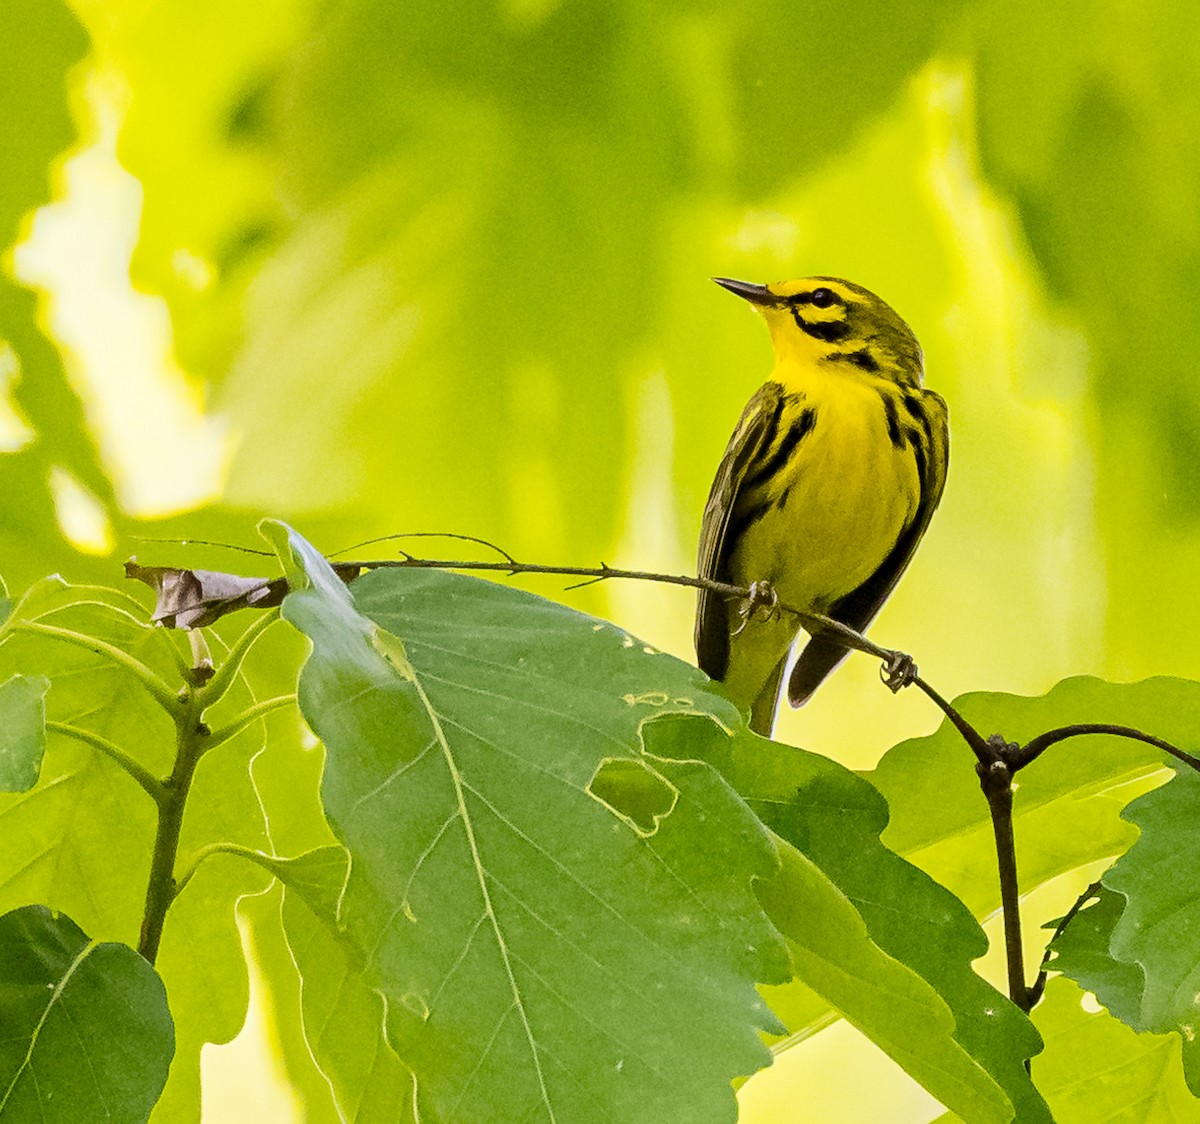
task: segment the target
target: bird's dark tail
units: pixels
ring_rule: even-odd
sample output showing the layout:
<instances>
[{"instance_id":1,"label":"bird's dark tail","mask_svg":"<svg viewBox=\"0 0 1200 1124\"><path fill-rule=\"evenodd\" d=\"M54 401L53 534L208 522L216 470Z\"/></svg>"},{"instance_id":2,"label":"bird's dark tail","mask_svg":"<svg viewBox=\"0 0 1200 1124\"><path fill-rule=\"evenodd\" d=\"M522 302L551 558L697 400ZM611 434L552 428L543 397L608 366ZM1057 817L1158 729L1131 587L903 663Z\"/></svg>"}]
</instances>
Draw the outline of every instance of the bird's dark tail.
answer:
<instances>
[{"instance_id":1,"label":"bird's dark tail","mask_svg":"<svg viewBox=\"0 0 1200 1124\"><path fill-rule=\"evenodd\" d=\"M788 686L788 698L792 707L803 706L824 680L848 654L848 650L841 644L818 636L809 641L797 660L790 675Z\"/></svg>"},{"instance_id":2,"label":"bird's dark tail","mask_svg":"<svg viewBox=\"0 0 1200 1124\"><path fill-rule=\"evenodd\" d=\"M750 727L753 731L765 737L771 737L773 729L783 675L786 666L788 653L785 652L760 691L751 708Z\"/></svg>"}]
</instances>

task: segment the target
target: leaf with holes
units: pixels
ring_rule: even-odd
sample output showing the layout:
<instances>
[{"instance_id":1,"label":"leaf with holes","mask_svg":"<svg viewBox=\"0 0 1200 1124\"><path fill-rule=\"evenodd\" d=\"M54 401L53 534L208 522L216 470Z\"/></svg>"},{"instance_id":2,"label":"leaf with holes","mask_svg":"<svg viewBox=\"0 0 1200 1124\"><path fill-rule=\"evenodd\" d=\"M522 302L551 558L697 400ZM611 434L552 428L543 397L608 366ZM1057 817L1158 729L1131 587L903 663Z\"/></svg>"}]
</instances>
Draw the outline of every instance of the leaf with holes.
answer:
<instances>
[{"instance_id":1,"label":"leaf with holes","mask_svg":"<svg viewBox=\"0 0 1200 1124\"><path fill-rule=\"evenodd\" d=\"M92 942L69 918L40 906L27 906L0 916L0 1056L0 1121L99 1120L145 1121L162 1091L174 1049L174 1033L163 984L151 966L125 944Z\"/></svg>"},{"instance_id":2,"label":"leaf with holes","mask_svg":"<svg viewBox=\"0 0 1200 1124\"><path fill-rule=\"evenodd\" d=\"M647 648L614 627L530 595L460 575L398 570L371 572L354 583L353 596L309 544L272 523L267 530L286 562L292 587L283 612L314 644L299 685L302 711L327 748L322 797L333 829L351 854L351 872L340 904L339 923L366 954L367 975L388 999L387 1034L416 1076L419 1100L440 1119L477 1121L734 1120L737 1110L729 1081L769 1062L757 1031L781 1029L753 987L756 981L780 982L788 976L787 952L756 901L753 882L773 874L777 860L769 835L714 768L690 759L684 735L644 751L641 726L664 714L697 714L728 729L740 722L730 703L707 691L698 670Z\"/></svg>"},{"instance_id":3,"label":"leaf with holes","mask_svg":"<svg viewBox=\"0 0 1200 1124\"><path fill-rule=\"evenodd\" d=\"M1144 1029L1139 1013L1144 985L1142 970L1137 964L1125 963L1114 958L1110 949L1113 930L1126 906L1124 896L1102 885L1096 894L1067 924L1048 946L1052 957L1049 967L1095 993L1098 1000L1116 1017L1135 1029ZM1059 922L1053 922L1047 927L1055 927Z\"/></svg>"}]
</instances>

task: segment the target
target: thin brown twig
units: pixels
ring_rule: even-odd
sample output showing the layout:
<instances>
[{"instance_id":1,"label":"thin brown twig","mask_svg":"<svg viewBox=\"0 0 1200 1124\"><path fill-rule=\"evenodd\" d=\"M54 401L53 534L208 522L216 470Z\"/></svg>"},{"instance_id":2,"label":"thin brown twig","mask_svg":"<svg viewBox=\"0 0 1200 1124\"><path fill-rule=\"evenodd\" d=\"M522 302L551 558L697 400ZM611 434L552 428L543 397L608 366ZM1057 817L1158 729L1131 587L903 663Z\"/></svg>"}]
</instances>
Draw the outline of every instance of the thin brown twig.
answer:
<instances>
[{"instance_id":1,"label":"thin brown twig","mask_svg":"<svg viewBox=\"0 0 1200 1124\"><path fill-rule=\"evenodd\" d=\"M151 544L176 545L183 547L196 546L206 546L233 551L239 553L271 558L277 557L273 551L219 541L191 538L182 539L167 537L132 535L134 541Z\"/></svg>"},{"instance_id":2,"label":"thin brown twig","mask_svg":"<svg viewBox=\"0 0 1200 1124\"><path fill-rule=\"evenodd\" d=\"M734 599L745 600L751 596L750 588L712 579L618 568L603 564L597 567L561 566L519 562L513 559L503 562L422 559L409 556L403 559L365 560L347 560L338 564L350 568L356 567L363 570L391 568L406 569L442 569L505 573L510 575L529 574L582 577L594 582L616 579L649 581L703 590ZM893 659L897 653L873 643L857 631L826 615L807 611L781 602L775 608L793 616L810 631L819 631L843 643L847 647L884 660Z\"/></svg>"},{"instance_id":3,"label":"thin brown twig","mask_svg":"<svg viewBox=\"0 0 1200 1124\"><path fill-rule=\"evenodd\" d=\"M517 564L514 556L494 542L474 535L452 532L419 531L395 533L363 541L333 553L328 557L336 558L348 551L387 542L392 542L406 538L443 538L472 543L483 546L494 551L511 563ZM406 561L414 557L403 551Z\"/></svg>"},{"instance_id":4,"label":"thin brown twig","mask_svg":"<svg viewBox=\"0 0 1200 1124\"><path fill-rule=\"evenodd\" d=\"M992 760L993 754L986 738L966 720L962 714L926 681L919 675L915 675L912 681L943 713L956 728L976 757L978 762L985 766Z\"/></svg>"},{"instance_id":5,"label":"thin brown twig","mask_svg":"<svg viewBox=\"0 0 1200 1124\"><path fill-rule=\"evenodd\" d=\"M407 556L401 559L339 561L336 566L343 572L391 568L402 569L437 569L503 573L513 576L521 574L536 574L583 577L593 582L615 579L642 580L703 590L733 599L745 600L752 596L749 588L706 578L616 568L603 564L599 567L559 566L520 562L510 557L504 562L428 559ZM810 632L820 632L852 649L887 662L895 660L902 654L877 645L855 630L828 616L803 610L780 602L774 609L792 615ZM172 606L172 615L179 615L214 603L202 600L191 604ZM281 594L287 586L283 578L263 579L260 589L270 590L277 586ZM249 591L243 590L229 602L244 602ZM276 605L277 601L273 598L257 603L264 608Z\"/></svg>"},{"instance_id":6,"label":"thin brown twig","mask_svg":"<svg viewBox=\"0 0 1200 1124\"><path fill-rule=\"evenodd\" d=\"M1092 899L1097 897L1102 885L1101 880L1095 880L1082 892L1068 911L1059 921L1046 947L1037 979L1033 987L1029 989L1029 995L1031 1007L1039 1001L1047 984L1050 959L1051 946L1063 933L1070 923Z\"/></svg>"},{"instance_id":7,"label":"thin brown twig","mask_svg":"<svg viewBox=\"0 0 1200 1124\"><path fill-rule=\"evenodd\" d=\"M1194 770L1200 771L1200 759L1158 737L1125 725L1102 723L1080 723L1066 726L1042 733L1029 741L1015 755L1013 765L1015 769L1030 763L1049 747L1071 737L1090 735L1106 735L1127 738L1155 746Z\"/></svg>"}]
</instances>

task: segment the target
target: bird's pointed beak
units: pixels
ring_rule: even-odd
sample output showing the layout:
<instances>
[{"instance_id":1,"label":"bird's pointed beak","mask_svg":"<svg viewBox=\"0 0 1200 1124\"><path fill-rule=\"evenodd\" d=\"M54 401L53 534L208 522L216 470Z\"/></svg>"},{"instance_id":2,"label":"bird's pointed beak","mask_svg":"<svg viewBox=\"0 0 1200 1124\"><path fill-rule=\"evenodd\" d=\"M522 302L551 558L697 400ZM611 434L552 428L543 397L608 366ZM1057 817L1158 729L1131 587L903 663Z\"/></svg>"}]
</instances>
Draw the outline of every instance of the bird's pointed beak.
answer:
<instances>
[{"instance_id":1,"label":"bird's pointed beak","mask_svg":"<svg viewBox=\"0 0 1200 1124\"><path fill-rule=\"evenodd\" d=\"M748 301L757 305L766 306L776 304L779 298L765 285L714 276L713 281L724 288Z\"/></svg>"}]
</instances>

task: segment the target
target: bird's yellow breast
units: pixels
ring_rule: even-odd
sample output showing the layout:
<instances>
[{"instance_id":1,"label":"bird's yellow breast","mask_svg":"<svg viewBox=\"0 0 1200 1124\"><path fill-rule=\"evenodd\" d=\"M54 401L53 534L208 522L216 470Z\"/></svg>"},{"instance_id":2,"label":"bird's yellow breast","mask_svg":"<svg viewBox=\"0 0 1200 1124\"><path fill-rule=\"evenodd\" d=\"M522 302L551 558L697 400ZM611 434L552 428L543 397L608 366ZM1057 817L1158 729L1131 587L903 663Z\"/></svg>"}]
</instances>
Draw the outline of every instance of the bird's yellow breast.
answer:
<instances>
[{"instance_id":1,"label":"bird's yellow breast","mask_svg":"<svg viewBox=\"0 0 1200 1124\"><path fill-rule=\"evenodd\" d=\"M773 377L786 387L796 408L815 411L812 427L770 489L780 518L755 520L748 526L731 559L735 582L770 581L783 602L821 612L866 581L882 563L914 516L921 493L916 459L906 442L893 439L880 387L871 380L839 374L806 375L801 381L782 364Z\"/></svg>"}]
</instances>

